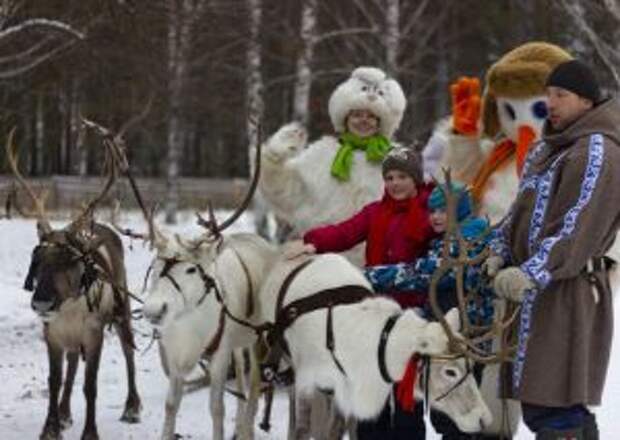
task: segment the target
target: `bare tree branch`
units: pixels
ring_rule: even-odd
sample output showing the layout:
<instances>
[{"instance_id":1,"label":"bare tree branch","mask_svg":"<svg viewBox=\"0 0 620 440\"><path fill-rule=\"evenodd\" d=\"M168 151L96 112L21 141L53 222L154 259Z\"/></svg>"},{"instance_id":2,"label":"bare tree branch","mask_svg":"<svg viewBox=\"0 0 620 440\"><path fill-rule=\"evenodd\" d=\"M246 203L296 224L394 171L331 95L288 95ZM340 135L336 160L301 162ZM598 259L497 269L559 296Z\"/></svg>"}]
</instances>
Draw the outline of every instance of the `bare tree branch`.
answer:
<instances>
[{"instance_id":1,"label":"bare tree branch","mask_svg":"<svg viewBox=\"0 0 620 440\"><path fill-rule=\"evenodd\" d=\"M57 20L52 20L41 18L32 18L24 21L18 24L0 31L0 40L16 33L21 32L27 29L37 27L49 28L54 30L58 30L66 33L80 40L85 40L85 34L77 30L70 25Z\"/></svg>"},{"instance_id":2,"label":"bare tree branch","mask_svg":"<svg viewBox=\"0 0 620 440\"><path fill-rule=\"evenodd\" d=\"M620 86L620 73L616 66L620 64L620 53L614 49L603 40L599 36L593 29L586 20L582 3L578 0L560 0L561 4L580 30L587 36L599 56L614 77L616 84Z\"/></svg>"}]
</instances>

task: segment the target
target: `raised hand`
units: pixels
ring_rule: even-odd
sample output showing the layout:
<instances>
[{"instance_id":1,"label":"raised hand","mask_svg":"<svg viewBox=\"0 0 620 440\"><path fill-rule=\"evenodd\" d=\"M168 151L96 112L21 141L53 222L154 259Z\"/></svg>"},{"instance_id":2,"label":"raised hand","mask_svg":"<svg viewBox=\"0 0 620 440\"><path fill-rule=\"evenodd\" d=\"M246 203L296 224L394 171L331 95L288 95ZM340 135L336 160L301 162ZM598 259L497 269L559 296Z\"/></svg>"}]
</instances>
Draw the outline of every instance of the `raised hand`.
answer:
<instances>
[{"instance_id":1,"label":"raised hand","mask_svg":"<svg viewBox=\"0 0 620 440\"><path fill-rule=\"evenodd\" d=\"M460 77L457 81L450 85L450 89L452 101L452 106L453 128L457 133L464 135L471 135L478 133L478 122L480 114L481 105L480 90L480 84L478 79L473 77Z\"/></svg>"}]
</instances>

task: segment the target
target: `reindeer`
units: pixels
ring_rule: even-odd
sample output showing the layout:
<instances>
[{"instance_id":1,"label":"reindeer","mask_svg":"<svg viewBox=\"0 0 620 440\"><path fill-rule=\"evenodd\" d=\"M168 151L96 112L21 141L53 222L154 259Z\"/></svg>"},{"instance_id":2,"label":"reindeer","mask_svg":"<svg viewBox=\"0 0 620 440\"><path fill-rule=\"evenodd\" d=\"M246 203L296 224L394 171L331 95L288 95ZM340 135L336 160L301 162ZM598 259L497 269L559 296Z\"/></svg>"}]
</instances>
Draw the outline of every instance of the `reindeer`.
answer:
<instances>
[{"instance_id":1,"label":"reindeer","mask_svg":"<svg viewBox=\"0 0 620 440\"><path fill-rule=\"evenodd\" d=\"M44 322L44 335L49 361L49 408L40 439L45 440L62 439L61 431L72 424L70 400L80 353L86 364L84 391L86 401L86 420L82 436L83 440L98 440L96 421L97 376L102 349L104 325L113 324L121 341L127 369L128 392L121 420L128 423L139 422L141 405L135 381L134 348L126 286L126 275L123 261L124 255L121 240L113 230L92 220L92 213L96 206L106 195L114 183L116 175L113 160L109 161L108 179L102 191L86 207L78 218L62 229L53 229L46 215L43 198L38 197L19 171L13 138L14 129L9 136L6 146L8 161L14 175L34 203L39 243L34 249L25 285L26 290L34 291L30 305ZM63 356L65 351L68 365L60 404L58 399L62 384Z\"/></svg>"},{"instance_id":2,"label":"reindeer","mask_svg":"<svg viewBox=\"0 0 620 440\"><path fill-rule=\"evenodd\" d=\"M295 391L300 399L320 390L333 392L334 402L342 415L362 419L377 417L383 407L395 382L400 380L410 359L415 355L421 356L425 366L417 370L425 379L416 381L414 397L421 399L427 395L429 405L449 415L464 432L474 432L491 422L491 416L481 397L466 359L446 357L449 339L439 323L427 321L412 310L403 311L397 303L389 299L374 295L364 275L344 257L334 253L278 261L264 282L261 293L263 320L272 324L268 339L272 344L272 350L282 349L286 352L295 372ZM457 310L452 310L445 318L454 333L458 331L459 321Z\"/></svg>"},{"instance_id":3,"label":"reindeer","mask_svg":"<svg viewBox=\"0 0 620 440\"><path fill-rule=\"evenodd\" d=\"M132 188L149 226L149 233L138 233L118 227L121 233L149 241L155 250L156 255L150 268L149 286L143 309L144 314L159 335L158 342L162 366L169 380L169 387L165 408L165 418L161 438L167 440L175 439L175 421L182 397L184 380L205 353L209 359L209 372L211 380L210 403L214 440L224 440L224 415L223 392L232 352L237 348L251 347L256 340L254 327L258 325L261 302L257 295L263 279L277 255L277 249L255 234L234 234L223 236L222 232L242 214L249 204L256 188L260 171L260 159L257 159L252 183L242 203L226 221L218 226L211 208L209 221L199 216L199 223L207 229L206 233L195 239L184 239L179 236L167 236L158 229L153 220L153 213L146 210L137 186ZM252 438L252 427L258 394L257 387L253 387L244 415L238 410L237 429L240 439ZM258 366L254 362L252 375L258 377Z\"/></svg>"}]
</instances>

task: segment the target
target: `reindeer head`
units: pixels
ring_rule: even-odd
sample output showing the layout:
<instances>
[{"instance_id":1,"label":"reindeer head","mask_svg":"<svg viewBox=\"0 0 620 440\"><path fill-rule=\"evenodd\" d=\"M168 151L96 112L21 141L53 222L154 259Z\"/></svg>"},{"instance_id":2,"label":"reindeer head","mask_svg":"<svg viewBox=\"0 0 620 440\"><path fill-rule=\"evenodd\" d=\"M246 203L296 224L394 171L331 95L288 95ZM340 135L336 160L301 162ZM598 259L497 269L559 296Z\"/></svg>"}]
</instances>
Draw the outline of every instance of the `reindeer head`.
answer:
<instances>
[{"instance_id":1,"label":"reindeer head","mask_svg":"<svg viewBox=\"0 0 620 440\"><path fill-rule=\"evenodd\" d=\"M219 295L215 274L215 262L219 242L208 242L204 240L193 240L188 243L183 242L177 235L174 240L166 238L162 233L158 232L160 238L155 245L157 254L151 266L148 292L143 309L144 315L154 327L166 327L169 323L199 307L210 297Z\"/></svg>"},{"instance_id":2,"label":"reindeer head","mask_svg":"<svg viewBox=\"0 0 620 440\"><path fill-rule=\"evenodd\" d=\"M99 268L93 256L102 243L102 239L97 237L94 231L93 211L98 203L105 198L116 179L116 163L108 157L106 164L108 168L108 179L103 189L84 209L76 219L63 229L53 229L45 212L44 199L37 195L19 171L16 149L13 140L15 130L11 130L6 146L7 159L14 176L32 200L35 212L27 212L16 203L16 208L23 216L36 218L39 243L33 250L30 265L24 286L26 290L34 292L31 303L32 309L45 319L49 319L62 303L72 298L78 298L82 293L86 292L97 278Z\"/></svg>"},{"instance_id":3,"label":"reindeer head","mask_svg":"<svg viewBox=\"0 0 620 440\"><path fill-rule=\"evenodd\" d=\"M98 270L93 256L98 244L91 247L90 243L100 243L85 231L76 232L70 228L59 230L53 230L41 236L39 244L33 249L30 266L24 285L25 289L33 292L31 306L42 318L47 319L51 318L64 302L71 299L79 299L83 293L87 292L98 277Z\"/></svg>"},{"instance_id":4,"label":"reindeer head","mask_svg":"<svg viewBox=\"0 0 620 440\"><path fill-rule=\"evenodd\" d=\"M134 232L114 225L121 234L149 241L156 251L156 256L150 270L149 293L144 305L143 311L147 319L155 326L164 327L180 316L202 304L212 291L217 300L222 301L216 281L216 260L223 246L222 232L239 218L249 205L257 186L260 174L261 154L261 142L257 146L254 175L248 191L240 205L224 222L218 224L210 204L208 221L198 215L198 223L206 229L205 233L198 239L186 241L176 234L173 240L158 229L154 221L154 211L147 212L141 194L130 173L128 177L144 216L149 226L148 234Z\"/></svg>"},{"instance_id":5,"label":"reindeer head","mask_svg":"<svg viewBox=\"0 0 620 440\"><path fill-rule=\"evenodd\" d=\"M472 361L463 356L446 355L448 337L439 323L433 322L426 327L427 339L432 341L431 333L436 333L434 340L443 341L443 353L434 353L426 357L421 366L418 379L415 386L415 393L419 396L427 396L429 403L433 409L443 412L451 418L463 432L477 432L492 422L492 416L480 393L474 374ZM454 307L445 316L445 321L455 338L462 337L459 333L460 327L459 311ZM436 344L438 348L442 344Z\"/></svg>"},{"instance_id":6,"label":"reindeer head","mask_svg":"<svg viewBox=\"0 0 620 440\"><path fill-rule=\"evenodd\" d=\"M460 430L464 432L478 432L483 428L490 425L492 421L492 416L480 392L474 376L473 367L473 362L464 357L450 358L431 357L426 360L429 364L422 367L422 371L416 384L416 392L419 396L426 394L432 408L445 414L454 421Z\"/></svg>"}]
</instances>

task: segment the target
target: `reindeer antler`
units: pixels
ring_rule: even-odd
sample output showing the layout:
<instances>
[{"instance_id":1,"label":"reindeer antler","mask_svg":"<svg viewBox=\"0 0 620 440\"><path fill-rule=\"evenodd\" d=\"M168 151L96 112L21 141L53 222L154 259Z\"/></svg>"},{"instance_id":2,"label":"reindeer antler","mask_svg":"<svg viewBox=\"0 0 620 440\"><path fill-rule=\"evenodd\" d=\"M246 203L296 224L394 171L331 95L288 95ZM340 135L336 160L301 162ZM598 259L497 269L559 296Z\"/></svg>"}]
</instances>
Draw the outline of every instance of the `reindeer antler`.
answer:
<instances>
[{"instance_id":1,"label":"reindeer antler","mask_svg":"<svg viewBox=\"0 0 620 440\"><path fill-rule=\"evenodd\" d=\"M42 197L37 196L34 191L20 172L18 166L18 160L17 149L14 143L14 137L16 129L15 126L10 132L5 145L5 149L9 165L14 176L32 200L35 211L34 213L27 213L16 203L14 203L18 212L26 217L33 217L37 218L39 226L44 233L50 232L52 229L45 211L45 201L47 197L47 192L44 192ZM15 202L17 199L15 196Z\"/></svg>"},{"instance_id":2,"label":"reindeer antler","mask_svg":"<svg viewBox=\"0 0 620 440\"><path fill-rule=\"evenodd\" d=\"M256 150L256 155L254 173L248 190L243 200L230 217L218 225L213 210L212 203L208 203L209 220L206 220L197 213L198 220L197 223L205 228L215 237L219 237L224 230L235 222L248 207L251 202L257 187L260 175L261 166L262 136L262 130L260 125L254 117L249 120L258 132Z\"/></svg>"},{"instance_id":3,"label":"reindeer antler","mask_svg":"<svg viewBox=\"0 0 620 440\"><path fill-rule=\"evenodd\" d=\"M466 356L480 363L497 363L511 360L516 351L516 347L507 345L505 335L518 315L518 309L509 309L500 320L496 318L492 324L487 326L474 325L469 320L467 309L468 302L473 299L476 292L465 293L464 274L466 267L481 264L488 255L489 251L486 244L483 250L474 257L469 257L470 251L475 246L480 246L478 242L469 242L464 239L458 226L457 215L458 196L453 189L449 170L444 170L446 207L448 215L448 222L443 246L441 263L433 274L430 285L429 296L429 302L435 316L444 329L449 339L451 348L454 353ZM455 271L457 302L462 325L461 336L456 336L445 319L437 299L437 286L442 277L451 271ZM482 349L480 344L500 337L501 345L499 351L495 353ZM457 244L457 255L453 256L450 248L453 243Z\"/></svg>"}]
</instances>

